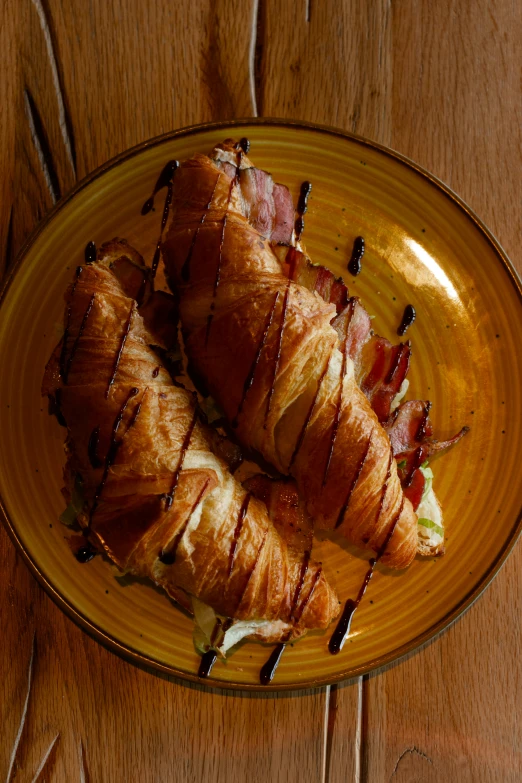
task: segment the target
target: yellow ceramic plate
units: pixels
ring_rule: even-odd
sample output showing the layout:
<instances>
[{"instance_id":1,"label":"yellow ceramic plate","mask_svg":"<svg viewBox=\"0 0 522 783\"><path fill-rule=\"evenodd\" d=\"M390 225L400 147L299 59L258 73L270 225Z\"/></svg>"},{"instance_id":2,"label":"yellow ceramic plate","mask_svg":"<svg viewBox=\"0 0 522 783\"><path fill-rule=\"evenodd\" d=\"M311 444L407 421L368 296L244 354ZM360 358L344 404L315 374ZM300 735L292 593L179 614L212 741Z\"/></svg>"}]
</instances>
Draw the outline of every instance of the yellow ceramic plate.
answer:
<instances>
[{"instance_id":1,"label":"yellow ceramic plate","mask_svg":"<svg viewBox=\"0 0 522 783\"><path fill-rule=\"evenodd\" d=\"M142 218L139 211L165 161L207 151L226 136L250 137L252 160L289 186L295 196L304 178L313 183L304 237L311 257L346 278L352 293L362 296L377 332L393 340L405 305L412 302L419 316L408 334L414 347L408 398L431 398L436 432L442 438L469 424L471 432L457 447L434 462L435 488L443 506L447 532L447 554L439 560L416 560L407 572L398 574L379 568L353 621L351 635L340 655L328 655L328 634L311 634L284 654L272 688L293 688L328 683L361 673L404 654L441 630L469 606L498 570L520 531L522 417L518 414L522 383L522 358L517 343L522 332L521 286L507 258L490 233L460 200L437 180L400 156L367 141L327 129L274 121L247 122L184 129L139 146L100 168L60 202L27 243L4 292L0 312L0 493L8 530L42 584L65 611L99 639L131 658L194 680L199 660L192 643L192 621L174 607L163 594L143 584L120 587L109 564L98 557L86 566L76 563L66 541L67 529L57 521L64 505L61 494L64 432L50 416L39 392L45 363L59 337L64 291L90 240L100 243L115 236L125 237L150 259L160 223L160 209ZM351 555L336 542L320 541L314 550L343 600L355 594L367 567L365 559ZM271 649L245 643L224 663L218 661L208 683L230 687L258 687L260 669ZM363 273L355 280L345 270L355 236L366 239Z\"/></svg>"}]
</instances>

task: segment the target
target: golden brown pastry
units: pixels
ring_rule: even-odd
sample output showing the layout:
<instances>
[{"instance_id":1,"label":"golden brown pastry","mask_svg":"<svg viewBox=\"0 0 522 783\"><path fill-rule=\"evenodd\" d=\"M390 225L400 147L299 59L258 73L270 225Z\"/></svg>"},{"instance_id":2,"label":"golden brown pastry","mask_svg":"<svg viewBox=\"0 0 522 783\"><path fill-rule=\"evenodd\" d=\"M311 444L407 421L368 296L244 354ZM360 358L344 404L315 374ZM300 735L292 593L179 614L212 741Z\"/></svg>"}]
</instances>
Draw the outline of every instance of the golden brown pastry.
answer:
<instances>
[{"instance_id":1,"label":"golden brown pastry","mask_svg":"<svg viewBox=\"0 0 522 783\"><path fill-rule=\"evenodd\" d=\"M418 548L417 517L402 490L388 437L358 385L345 339L330 325L337 308L285 276L268 240L281 231L282 221L277 215L281 194L267 192L261 201L251 197L252 188L264 186L240 146L225 141L210 156L198 155L182 164L175 176L171 219L163 249L167 271L179 296L183 340L195 377L203 379L210 393L219 403L243 444L257 451L283 474L293 476L317 527L340 530L350 542L381 554L383 563L398 569L409 565ZM253 214L252 203L258 203L258 212ZM264 235L255 226L266 225ZM389 538L385 553L379 552Z\"/></svg>"},{"instance_id":2,"label":"golden brown pastry","mask_svg":"<svg viewBox=\"0 0 522 783\"><path fill-rule=\"evenodd\" d=\"M42 393L50 397L67 427L65 478L68 496L78 475L82 480L85 505L78 519L90 541L102 548L120 568L159 584L182 605L190 609L193 596L225 617L256 622L249 637L273 642L295 638L311 628L326 628L338 611L338 601L319 564L289 547L272 525L264 505L239 485L223 461L210 449L211 435L199 419L195 395L175 384L151 345L168 348L168 329L161 335L151 329L158 320L168 320L173 298L162 293L151 294L147 284L144 305L138 308L136 297L143 294L143 259L122 241L115 241L100 249L96 263L79 267L74 281L66 293L65 336L47 364Z\"/></svg>"}]
</instances>

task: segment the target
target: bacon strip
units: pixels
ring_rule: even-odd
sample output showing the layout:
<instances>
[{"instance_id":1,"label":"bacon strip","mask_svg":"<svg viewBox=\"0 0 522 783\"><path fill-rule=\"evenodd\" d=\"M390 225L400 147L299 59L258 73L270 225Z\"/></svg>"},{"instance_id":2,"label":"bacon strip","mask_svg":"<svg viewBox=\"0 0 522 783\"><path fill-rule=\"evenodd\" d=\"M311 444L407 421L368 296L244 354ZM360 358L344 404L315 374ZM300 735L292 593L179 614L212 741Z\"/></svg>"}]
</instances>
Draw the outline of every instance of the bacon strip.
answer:
<instances>
[{"instance_id":1,"label":"bacon strip","mask_svg":"<svg viewBox=\"0 0 522 783\"><path fill-rule=\"evenodd\" d=\"M429 415L429 401L413 400L400 405L384 426L390 439L392 450L398 464L398 471L405 494L411 501L416 511L421 499L425 482L424 477L419 467L434 454L443 451L456 443L468 432L469 428L465 426L453 437L445 441L439 441L432 437L433 427Z\"/></svg>"}]
</instances>

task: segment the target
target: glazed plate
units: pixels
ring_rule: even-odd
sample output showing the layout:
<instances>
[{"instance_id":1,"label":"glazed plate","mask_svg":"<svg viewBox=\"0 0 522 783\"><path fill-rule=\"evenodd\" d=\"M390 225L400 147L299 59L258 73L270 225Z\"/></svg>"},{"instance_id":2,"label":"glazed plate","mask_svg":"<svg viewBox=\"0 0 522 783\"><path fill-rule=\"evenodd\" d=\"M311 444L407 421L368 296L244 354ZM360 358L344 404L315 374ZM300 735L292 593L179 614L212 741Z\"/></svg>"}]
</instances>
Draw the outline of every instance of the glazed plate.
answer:
<instances>
[{"instance_id":1,"label":"glazed plate","mask_svg":"<svg viewBox=\"0 0 522 783\"><path fill-rule=\"evenodd\" d=\"M65 505L61 496L64 431L50 415L39 391L45 363L60 337L64 291L90 240L99 244L116 236L125 237L150 261L159 230L161 208L142 217L140 211L166 161L208 151L224 137L249 137L253 162L290 187L296 199L303 179L314 183L303 238L312 259L344 277L352 295L361 296L378 333L397 342L396 331L406 304L414 304L418 318L408 333L413 349L408 398L432 399L435 434L445 439L467 424L472 430L454 449L432 462L435 489L444 510L447 538L444 558L416 560L406 572L391 572L379 566L352 623L350 636L339 656L327 653L331 631L311 634L284 652L272 689L309 687L348 678L384 664L419 646L462 613L494 577L513 545L521 527L522 465L518 452L522 437L522 353L518 350L522 324L521 285L505 253L477 217L444 185L403 157L368 141L328 129L267 120L195 127L171 133L130 150L92 174L59 203L26 244L3 293L0 310L0 496L8 531L43 586L72 618L102 642L132 659L193 680L200 661L192 642L193 622L159 591L144 584L120 585L110 564L101 557L81 566L74 558L66 539L71 533L57 520ZM317 540L313 555L321 561L342 602L356 594L367 567L367 553L354 552L336 540ZM217 661L208 684L240 688L259 688L259 672L271 648L244 642L225 662ZM354 239L361 234L367 240L362 273L355 279L346 270Z\"/></svg>"}]
</instances>

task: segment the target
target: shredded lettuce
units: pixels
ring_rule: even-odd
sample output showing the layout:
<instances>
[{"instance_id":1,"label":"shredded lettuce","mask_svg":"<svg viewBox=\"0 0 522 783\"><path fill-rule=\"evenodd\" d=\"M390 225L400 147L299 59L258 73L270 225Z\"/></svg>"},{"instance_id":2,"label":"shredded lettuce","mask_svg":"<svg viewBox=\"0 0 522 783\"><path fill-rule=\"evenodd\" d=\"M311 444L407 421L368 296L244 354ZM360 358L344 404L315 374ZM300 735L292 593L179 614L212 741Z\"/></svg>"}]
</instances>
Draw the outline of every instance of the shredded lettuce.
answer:
<instances>
[{"instance_id":1,"label":"shredded lettuce","mask_svg":"<svg viewBox=\"0 0 522 783\"><path fill-rule=\"evenodd\" d=\"M425 478L425 486L419 506L417 510L418 518L418 527L419 539L427 546L435 548L441 545L444 541L444 529L441 509L434 492L432 484L433 480L433 472L427 465L427 460L420 468Z\"/></svg>"},{"instance_id":2,"label":"shredded lettuce","mask_svg":"<svg viewBox=\"0 0 522 783\"><path fill-rule=\"evenodd\" d=\"M224 414L215 401L211 396L208 396L200 402L200 406L206 416L209 423L213 423L215 421L219 419L224 418Z\"/></svg>"},{"instance_id":3,"label":"shredded lettuce","mask_svg":"<svg viewBox=\"0 0 522 783\"><path fill-rule=\"evenodd\" d=\"M424 518L419 518L418 523L421 527L424 527L428 529L432 529L434 533L439 534L437 535L444 536L444 529L431 520Z\"/></svg>"},{"instance_id":4,"label":"shredded lettuce","mask_svg":"<svg viewBox=\"0 0 522 783\"><path fill-rule=\"evenodd\" d=\"M65 511L60 515L59 520L64 524L71 527L76 521L77 517L83 510L85 502L83 487L83 482L79 474L76 474L71 496L71 501Z\"/></svg>"},{"instance_id":5,"label":"shredded lettuce","mask_svg":"<svg viewBox=\"0 0 522 783\"><path fill-rule=\"evenodd\" d=\"M421 500L421 504L427 498L429 494L432 489L433 475L431 468L427 467L427 461L419 468L425 479L425 484Z\"/></svg>"},{"instance_id":6,"label":"shredded lettuce","mask_svg":"<svg viewBox=\"0 0 522 783\"><path fill-rule=\"evenodd\" d=\"M257 632L265 626L273 625L268 621L262 620L234 621L223 635L221 628L218 633L214 634L216 623L224 624L226 618L216 614L212 608L193 596L192 603L195 620L193 635L193 644L200 653L206 653L212 646L221 656L225 657L228 651L246 637ZM210 640L215 636L212 644Z\"/></svg>"},{"instance_id":7,"label":"shredded lettuce","mask_svg":"<svg viewBox=\"0 0 522 783\"><path fill-rule=\"evenodd\" d=\"M405 396L408 390L409 386L409 379L404 379L399 390L392 400L391 407L391 412L393 412L400 404L402 400Z\"/></svg>"}]
</instances>

